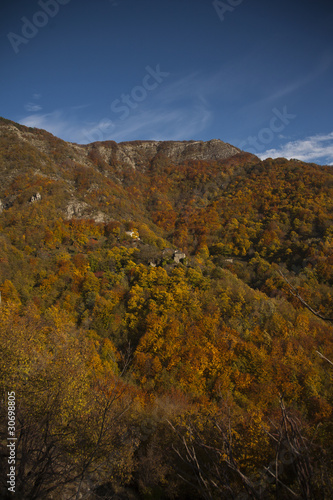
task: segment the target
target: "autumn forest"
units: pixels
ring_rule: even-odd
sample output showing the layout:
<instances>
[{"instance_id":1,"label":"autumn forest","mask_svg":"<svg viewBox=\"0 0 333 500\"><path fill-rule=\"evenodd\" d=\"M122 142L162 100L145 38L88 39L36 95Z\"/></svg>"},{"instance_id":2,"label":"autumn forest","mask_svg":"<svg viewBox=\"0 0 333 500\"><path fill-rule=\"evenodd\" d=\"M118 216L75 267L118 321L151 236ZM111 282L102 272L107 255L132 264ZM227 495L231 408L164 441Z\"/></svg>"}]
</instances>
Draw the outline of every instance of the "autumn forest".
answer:
<instances>
[{"instance_id":1,"label":"autumn forest","mask_svg":"<svg viewBox=\"0 0 333 500\"><path fill-rule=\"evenodd\" d=\"M6 499L117 499L121 500L280 499L333 499L333 168L283 158L262 160L223 143L133 143L98 142L84 146L63 141L42 130L25 127L0 118L0 382L1 386L0 427L0 497ZM7 492L7 392L16 393L16 494Z\"/></svg>"}]
</instances>

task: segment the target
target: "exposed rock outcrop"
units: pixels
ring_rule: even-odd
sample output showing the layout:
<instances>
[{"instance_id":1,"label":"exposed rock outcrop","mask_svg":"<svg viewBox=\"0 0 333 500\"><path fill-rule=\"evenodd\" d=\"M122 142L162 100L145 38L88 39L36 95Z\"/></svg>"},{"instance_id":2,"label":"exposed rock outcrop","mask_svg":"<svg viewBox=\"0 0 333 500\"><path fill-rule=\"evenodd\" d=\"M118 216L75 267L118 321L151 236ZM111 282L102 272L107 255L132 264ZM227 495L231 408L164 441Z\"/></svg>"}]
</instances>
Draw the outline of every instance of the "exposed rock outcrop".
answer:
<instances>
[{"instance_id":1,"label":"exposed rock outcrop","mask_svg":"<svg viewBox=\"0 0 333 500\"><path fill-rule=\"evenodd\" d=\"M40 193L38 192L32 196L31 197L29 201L32 203L39 201L42 198Z\"/></svg>"},{"instance_id":2,"label":"exposed rock outcrop","mask_svg":"<svg viewBox=\"0 0 333 500\"><path fill-rule=\"evenodd\" d=\"M87 203L78 201L79 200L72 200L68 205L66 211L67 218L70 219L74 217L79 218L83 216L85 211L90 207Z\"/></svg>"},{"instance_id":3,"label":"exposed rock outcrop","mask_svg":"<svg viewBox=\"0 0 333 500\"><path fill-rule=\"evenodd\" d=\"M241 150L229 144L216 139L207 142L201 141L139 141L116 143L95 143L94 148L98 150L102 157L109 162L117 162L131 166L134 169L143 165L148 165L158 154L168 158L174 163L179 163L186 160L218 160L225 159L240 153Z\"/></svg>"},{"instance_id":4,"label":"exposed rock outcrop","mask_svg":"<svg viewBox=\"0 0 333 500\"><path fill-rule=\"evenodd\" d=\"M85 202L76 199L72 199L68 204L66 208L65 214L67 219L91 219L98 223L103 223L108 221L109 217L104 213L100 211L93 211L91 206Z\"/></svg>"}]
</instances>

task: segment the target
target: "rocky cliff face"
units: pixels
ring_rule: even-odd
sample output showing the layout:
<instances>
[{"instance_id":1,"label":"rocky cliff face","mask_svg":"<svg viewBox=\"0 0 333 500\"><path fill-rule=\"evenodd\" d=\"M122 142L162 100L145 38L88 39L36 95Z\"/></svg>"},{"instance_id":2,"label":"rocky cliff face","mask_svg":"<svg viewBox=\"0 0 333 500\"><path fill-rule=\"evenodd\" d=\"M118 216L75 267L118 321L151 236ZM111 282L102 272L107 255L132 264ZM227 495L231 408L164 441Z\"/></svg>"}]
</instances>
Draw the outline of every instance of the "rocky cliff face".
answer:
<instances>
[{"instance_id":1,"label":"rocky cliff face","mask_svg":"<svg viewBox=\"0 0 333 500\"><path fill-rule=\"evenodd\" d=\"M214 139L207 142L201 141L137 141L117 143L113 141L98 142L85 145L80 145L63 141L42 130L22 126L8 120L0 119L0 135L12 136L16 140L27 142L35 147L40 151L47 154L59 148L66 150L68 157L82 164L91 163L88 159L89 153L94 150L109 164L117 164L129 166L135 169L139 167L143 168L148 165L155 157L160 156L168 158L175 164L180 163L186 160L217 160L226 159L242 152L241 150L231 145L220 140Z\"/></svg>"},{"instance_id":2,"label":"rocky cliff face","mask_svg":"<svg viewBox=\"0 0 333 500\"><path fill-rule=\"evenodd\" d=\"M231 145L220 140L214 139L208 142L198 141L135 141L131 142L115 143L111 146L106 143L95 143L95 146L107 160L113 160L130 165L134 168L143 164L152 161L158 154L168 158L174 163L179 163L188 160L216 160L225 159L235 155L241 152L241 150Z\"/></svg>"}]
</instances>

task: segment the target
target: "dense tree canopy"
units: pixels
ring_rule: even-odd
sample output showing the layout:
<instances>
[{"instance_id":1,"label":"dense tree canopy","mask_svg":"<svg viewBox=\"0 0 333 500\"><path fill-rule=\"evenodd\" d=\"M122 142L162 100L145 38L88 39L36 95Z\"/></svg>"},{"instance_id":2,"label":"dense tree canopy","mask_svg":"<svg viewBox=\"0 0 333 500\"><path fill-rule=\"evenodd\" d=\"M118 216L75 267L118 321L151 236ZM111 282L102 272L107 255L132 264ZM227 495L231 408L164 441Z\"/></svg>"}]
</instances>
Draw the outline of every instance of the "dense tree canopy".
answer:
<instances>
[{"instance_id":1,"label":"dense tree canopy","mask_svg":"<svg viewBox=\"0 0 333 500\"><path fill-rule=\"evenodd\" d=\"M37 130L2 121L0 141L0 301L1 466L6 471L6 393L15 390L17 401L17 498L68 498L82 494L97 498L134 494L143 499L210 498L333 498L332 392L333 324L318 317L333 317L333 175L331 168L285 159L261 161L245 152L224 160L173 162L162 153L135 170L115 157L109 162L103 151L116 143L75 147ZM283 462L281 452L292 445L292 454ZM275 460L282 469L279 478L270 465ZM1 477L3 499L6 493L6 476ZM321 314L315 316L304 303Z\"/></svg>"}]
</instances>

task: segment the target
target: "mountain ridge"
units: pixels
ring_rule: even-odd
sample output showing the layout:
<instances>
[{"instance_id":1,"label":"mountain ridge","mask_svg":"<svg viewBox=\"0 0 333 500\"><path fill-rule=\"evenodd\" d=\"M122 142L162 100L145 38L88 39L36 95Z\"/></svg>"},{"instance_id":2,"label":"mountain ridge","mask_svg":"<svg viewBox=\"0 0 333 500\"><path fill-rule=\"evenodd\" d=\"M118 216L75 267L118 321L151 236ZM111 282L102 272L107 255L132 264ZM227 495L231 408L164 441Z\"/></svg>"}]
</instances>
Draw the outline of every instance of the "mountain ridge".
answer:
<instances>
[{"instance_id":1,"label":"mountain ridge","mask_svg":"<svg viewBox=\"0 0 333 500\"><path fill-rule=\"evenodd\" d=\"M9 208L18 196L17 190L7 187L15 185L15 178L29 171L36 177L43 177L63 183L62 198L67 198L66 203L62 203L62 210L66 217L85 218L89 217L97 221L107 221L121 215L133 218L137 208L126 192L129 183L133 185L137 182L151 183L156 172L168 168L175 169L189 162L216 162L235 161L239 163L257 160L254 156L218 139L207 141L126 141L119 143L112 141L95 142L85 145L67 142L42 129L28 127L2 118L0 118L0 130L2 162L0 169L2 185L0 189L0 211ZM123 198L126 203L120 211L117 207L115 213L110 213L107 207L110 190L117 199ZM109 192L100 196L99 207L91 207L91 197L89 193L95 190ZM37 193L29 193L28 200ZM140 176L146 176L144 181ZM83 191L83 185L88 189ZM30 184L35 184L31 179ZM89 178L88 184L85 178ZM132 178L135 173L136 179Z\"/></svg>"},{"instance_id":2,"label":"mountain ridge","mask_svg":"<svg viewBox=\"0 0 333 500\"><path fill-rule=\"evenodd\" d=\"M84 160L85 153L91 149L98 150L102 155L106 161L121 162L135 168L143 162L152 161L155 156L162 154L177 163L182 161L194 159L199 160L215 160L226 159L237 154L242 153L242 150L219 139L214 139L207 141L169 141L141 140L116 142L111 140L94 142L87 144L79 144L65 141L56 137L42 129L27 127L5 119L0 119L0 130L4 129L10 132L14 132L19 139L32 142L37 146L41 148L43 141L37 141L37 137L43 137L44 141L49 139L54 140L61 141L69 147L74 149L81 160ZM45 151L43 147L40 150Z\"/></svg>"}]
</instances>

